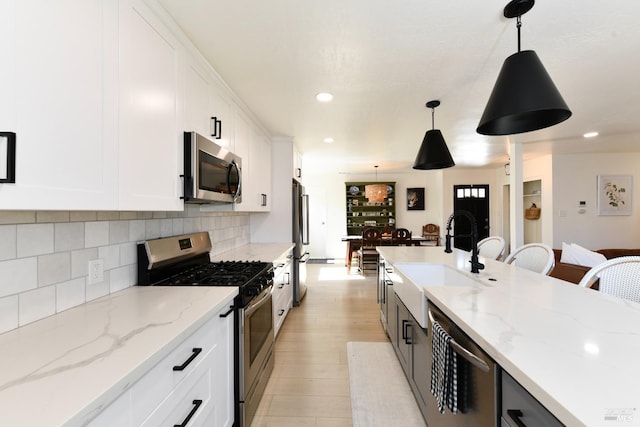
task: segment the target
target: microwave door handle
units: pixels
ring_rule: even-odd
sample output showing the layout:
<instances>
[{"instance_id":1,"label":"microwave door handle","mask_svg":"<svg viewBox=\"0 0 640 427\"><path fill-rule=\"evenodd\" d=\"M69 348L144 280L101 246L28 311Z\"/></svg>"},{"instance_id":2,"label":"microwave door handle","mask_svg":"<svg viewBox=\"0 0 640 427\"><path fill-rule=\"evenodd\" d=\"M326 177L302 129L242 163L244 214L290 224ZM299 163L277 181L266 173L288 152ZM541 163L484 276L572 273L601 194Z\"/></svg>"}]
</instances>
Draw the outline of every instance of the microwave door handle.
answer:
<instances>
[{"instance_id":1,"label":"microwave door handle","mask_svg":"<svg viewBox=\"0 0 640 427\"><path fill-rule=\"evenodd\" d=\"M232 161L229 166L229 167L227 171L227 185L229 193L231 194L231 187L229 182L232 170L237 169L238 181L237 187L235 193L232 194L233 202L234 200L234 203L241 193L241 185L242 187L240 169L235 161Z\"/></svg>"}]
</instances>

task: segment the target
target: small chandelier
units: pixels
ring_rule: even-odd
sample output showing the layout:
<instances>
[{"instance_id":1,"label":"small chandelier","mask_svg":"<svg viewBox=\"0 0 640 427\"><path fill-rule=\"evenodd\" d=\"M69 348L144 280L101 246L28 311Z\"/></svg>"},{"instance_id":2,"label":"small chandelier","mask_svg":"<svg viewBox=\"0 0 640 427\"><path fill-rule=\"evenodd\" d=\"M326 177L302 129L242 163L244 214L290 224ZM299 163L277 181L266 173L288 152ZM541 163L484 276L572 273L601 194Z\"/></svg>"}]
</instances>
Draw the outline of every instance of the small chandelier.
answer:
<instances>
[{"instance_id":1,"label":"small chandelier","mask_svg":"<svg viewBox=\"0 0 640 427\"><path fill-rule=\"evenodd\" d=\"M455 164L440 130L434 129L434 112L436 107L440 105L440 101L436 100L427 102L426 107L432 109L432 129L426 132L412 169L427 170L442 169L455 166Z\"/></svg>"},{"instance_id":2,"label":"small chandelier","mask_svg":"<svg viewBox=\"0 0 640 427\"><path fill-rule=\"evenodd\" d=\"M512 0L506 6L503 13L506 18L517 18L518 51L505 60L477 128L478 134L491 135L512 135L541 129L552 126L568 119L572 114L562 97L534 50L520 51L520 40L521 16L530 10L534 4L534 0Z\"/></svg>"},{"instance_id":3,"label":"small chandelier","mask_svg":"<svg viewBox=\"0 0 640 427\"><path fill-rule=\"evenodd\" d=\"M383 203L385 198L388 196L387 184L370 184L365 186L365 196L370 203ZM375 165L375 181L377 181L377 171L378 165Z\"/></svg>"}]
</instances>

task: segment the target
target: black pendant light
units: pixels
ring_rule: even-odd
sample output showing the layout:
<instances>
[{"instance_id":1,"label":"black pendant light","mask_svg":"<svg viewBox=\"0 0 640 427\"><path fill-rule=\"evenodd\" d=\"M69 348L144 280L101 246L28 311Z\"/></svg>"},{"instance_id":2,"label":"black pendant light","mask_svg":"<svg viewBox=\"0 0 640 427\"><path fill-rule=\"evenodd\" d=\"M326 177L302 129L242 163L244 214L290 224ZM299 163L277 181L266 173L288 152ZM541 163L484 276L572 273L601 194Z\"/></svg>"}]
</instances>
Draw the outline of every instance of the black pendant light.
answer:
<instances>
[{"instance_id":1,"label":"black pendant light","mask_svg":"<svg viewBox=\"0 0 640 427\"><path fill-rule=\"evenodd\" d=\"M521 16L530 10L534 4L534 0L512 0L504 9L504 16L508 18L517 18L518 46L518 52L510 56L505 60L478 126L477 132L486 135L507 135L533 131L555 125L569 118L572 114L552 80L535 52L531 50L520 51L520 42Z\"/></svg>"},{"instance_id":2,"label":"black pendant light","mask_svg":"<svg viewBox=\"0 0 640 427\"><path fill-rule=\"evenodd\" d=\"M455 166L455 164L440 130L434 129L434 112L436 107L440 105L440 101L434 100L427 102L426 107L432 109L432 129L426 132L420 148L412 169L428 170L437 169L442 169Z\"/></svg>"}]
</instances>

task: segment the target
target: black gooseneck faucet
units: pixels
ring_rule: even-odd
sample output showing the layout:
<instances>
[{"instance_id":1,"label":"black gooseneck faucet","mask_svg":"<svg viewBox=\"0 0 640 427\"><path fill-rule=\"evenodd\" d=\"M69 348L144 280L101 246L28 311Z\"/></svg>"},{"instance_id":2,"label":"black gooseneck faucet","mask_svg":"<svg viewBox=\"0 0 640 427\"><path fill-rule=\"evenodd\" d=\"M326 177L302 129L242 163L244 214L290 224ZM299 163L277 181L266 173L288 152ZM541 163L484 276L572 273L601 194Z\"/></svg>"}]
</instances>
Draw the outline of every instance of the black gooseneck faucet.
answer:
<instances>
[{"instance_id":1,"label":"black gooseneck faucet","mask_svg":"<svg viewBox=\"0 0 640 427\"><path fill-rule=\"evenodd\" d=\"M462 216L466 217L470 222L472 226L472 231L470 235L462 235L456 237L471 237L472 250L471 263L471 273L479 273L479 270L484 269L484 264L480 263L478 259L478 235L476 219L469 211L463 210L457 210L452 213L448 219L446 228L447 232L446 236L445 253L452 253L451 244L451 238L456 236L451 235L451 224L455 218Z\"/></svg>"}]
</instances>

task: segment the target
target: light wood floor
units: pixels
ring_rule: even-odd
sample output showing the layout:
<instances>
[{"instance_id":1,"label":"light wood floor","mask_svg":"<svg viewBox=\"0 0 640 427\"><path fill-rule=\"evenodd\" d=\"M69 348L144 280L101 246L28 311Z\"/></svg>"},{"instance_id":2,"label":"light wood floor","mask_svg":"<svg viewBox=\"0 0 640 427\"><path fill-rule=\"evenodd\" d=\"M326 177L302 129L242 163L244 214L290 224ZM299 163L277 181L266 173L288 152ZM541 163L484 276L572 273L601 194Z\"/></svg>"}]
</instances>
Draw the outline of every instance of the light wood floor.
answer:
<instances>
[{"instance_id":1,"label":"light wood floor","mask_svg":"<svg viewBox=\"0 0 640 427\"><path fill-rule=\"evenodd\" d=\"M307 294L300 305L290 311L276 339L275 352L275 367L251 427L352 427L346 344L350 341L388 341L379 319L379 310L376 300L376 273L368 272L366 277L359 275L354 267L348 275L343 262L336 264L307 264Z\"/></svg>"}]
</instances>

